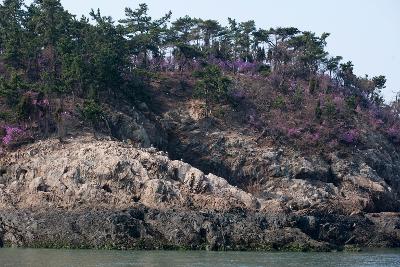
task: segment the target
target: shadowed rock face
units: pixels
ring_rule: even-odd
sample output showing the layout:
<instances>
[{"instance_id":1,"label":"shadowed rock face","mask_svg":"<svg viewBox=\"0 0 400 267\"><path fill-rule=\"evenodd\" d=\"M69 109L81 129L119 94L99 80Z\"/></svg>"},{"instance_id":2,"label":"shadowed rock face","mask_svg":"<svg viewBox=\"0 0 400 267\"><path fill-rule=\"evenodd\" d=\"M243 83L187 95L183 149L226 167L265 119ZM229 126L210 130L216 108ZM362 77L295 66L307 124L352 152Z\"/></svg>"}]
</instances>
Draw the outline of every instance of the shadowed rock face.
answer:
<instances>
[{"instance_id":1,"label":"shadowed rock face","mask_svg":"<svg viewBox=\"0 0 400 267\"><path fill-rule=\"evenodd\" d=\"M361 203L365 196L392 199L396 193L367 166L360 168L356 174L349 172L345 162L327 165L317 159L288 158L286 151L252 150L257 155L264 153L257 164L273 162L275 167L271 169L271 178L266 179L263 189L256 192L246 191L230 184L226 179L210 174L206 174L184 162L170 159L167 155L152 148L140 149L128 144L107 139L96 140L89 136L82 136L60 143L55 140L48 140L24 147L0 159L0 245L43 247L147 248L170 248L183 247L195 249L256 249L327 250L355 244L366 246L400 246L400 217L398 213L362 213L370 200L375 205L374 199L366 199L367 203ZM244 173L251 170L248 162L237 165ZM354 209L351 215L349 207ZM251 150L250 141L247 147Z\"/></svg>"},{"instance_id":2,"label":"shadowed rock face","mask_svg":"<svg viewBox=\"0 0 400 267\"><path fill-rule=\"evenodd\" d=\"M170 131L169 150L172 157L181 159L206 172L211 172L227 179L229 183L239 187L262 199L273 199L278 201L286 208L293 211L308 210L315 210L328 211L340 214L348 214L366 212L400 212L400 155L393 145L381 136L370 133L370 147L356 149L350 148L322 154L298 151L292 147L270 143L263 139L259 140L250 133L233 128L225 130L219 122L211 126L205 122L191 117L183 110L169 112L163 115L167 125L172 125Z\"/></svg>"}]
</instances>

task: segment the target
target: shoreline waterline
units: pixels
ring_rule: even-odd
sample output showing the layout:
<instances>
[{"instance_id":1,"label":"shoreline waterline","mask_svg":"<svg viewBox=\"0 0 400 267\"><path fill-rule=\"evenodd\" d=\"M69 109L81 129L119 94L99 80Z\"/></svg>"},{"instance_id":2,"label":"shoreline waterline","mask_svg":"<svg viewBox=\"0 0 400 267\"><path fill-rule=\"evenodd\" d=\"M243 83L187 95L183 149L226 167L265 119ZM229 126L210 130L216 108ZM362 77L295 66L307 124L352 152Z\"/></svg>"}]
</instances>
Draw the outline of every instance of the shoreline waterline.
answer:
<instances>
[{"instance_id":1,"label":"shoreline waterline","mask_svg":"<svg viewBox=\"0 0 400 267\"><path fill-rule=\"evenodd\" d=\"M332 252L273 252L235 251L222 252L204 251L186 251L182 250L172 251L159 250L149 251L143 251L99 250L83 249L67 250L69 249L40 249L18 248L2 248L0 251L0 266L8 267L9 266L21 267L52 266L56 267L67 266L71 267L80 266L86 267L99 266L189 266L211 266L215 267L234 266L250 267L257 266L319 266L323 267L334 266L387 266L392 267L400 265L400 249L365 249L360 252L343 252L338 253Z\"/></svg>"}]
</instances>

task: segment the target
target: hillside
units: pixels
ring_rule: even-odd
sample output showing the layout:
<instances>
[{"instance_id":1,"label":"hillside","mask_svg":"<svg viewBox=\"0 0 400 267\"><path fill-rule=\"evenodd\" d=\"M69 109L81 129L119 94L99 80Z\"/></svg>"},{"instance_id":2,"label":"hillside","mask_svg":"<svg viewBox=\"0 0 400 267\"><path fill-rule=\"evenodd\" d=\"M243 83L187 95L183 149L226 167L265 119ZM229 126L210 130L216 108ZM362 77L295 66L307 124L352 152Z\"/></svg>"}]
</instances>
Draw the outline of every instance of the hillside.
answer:
<instances>
[{"instance_id":1,"label":"hillside","mask_svg":"<svg viewBox=\"0 0 400 267\"><path fill-rule=\"evenodd\" d=\"M147 16L147 7L144 3L135 9L126 8L126 18L117 22L95 10L90 13L92 21L87 18L78 19L65 11L58 0L36 1L28 7L18 0L6 0L0 6L0 186L0 246L127 248L148 248L322 250L362 247L400 247L400 138L399 101L385 104L380 94L386 83L386 76L358 77L353 73L353 63L324 51L329 34L320 35L294 28L257 29L254 21L239 22L229 18L227 27L215 21L184 17L171 22L170 12L158 20Z\"/></svg>"}]
</instances>

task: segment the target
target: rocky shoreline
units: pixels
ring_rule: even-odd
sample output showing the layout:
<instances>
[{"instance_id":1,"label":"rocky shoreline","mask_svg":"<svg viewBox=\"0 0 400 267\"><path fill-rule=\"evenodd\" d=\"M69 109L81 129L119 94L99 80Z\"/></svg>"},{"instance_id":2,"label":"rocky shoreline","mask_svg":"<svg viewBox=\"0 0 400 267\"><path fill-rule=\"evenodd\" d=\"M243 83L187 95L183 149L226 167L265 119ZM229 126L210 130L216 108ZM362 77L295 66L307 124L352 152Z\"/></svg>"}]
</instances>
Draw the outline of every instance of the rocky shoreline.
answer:
<instances>
[{"instance_id":1,"label":"rocky shoreline","mask_svg":"<svg viewBox=\"0 0 400 267\"><path fill-rule=\"evenodd\" d=\"M23 147L0 159L0 246L63 248L136 249L180 249L324 251L350 249L360 247L400 247L400 212L354 212L350 214L334 212L322 205L314 208L289 210L285 202L256 195L229 184L227 180L211 174L207 175L186 163L172 160L164 153L152 148L148 149L138 148L133 145L105 138L101 140L86 135L71 138L62 144L54 138Z\"/></svg>"},{"instance_id":2,"label":"rocky shoreline","mask_svg":"<svg viewBox=\"0 0 400 267\"><path fill-rule=\"evenodd\" d=\"M142 206L118 211L92 209L79 211L51 210L43 210L34 212L25 210L1 211L0 216L1 227L0 235L3 246L59 248L132 249L151 249L232 250L325 251L356 249L363 247L399 247L399 236L396 227L400 221L400 216L396 214L367 214L363 216L306 216L240 211L220 212L206 211L183 211L169 210L163 211L151 209Z\"/></svg>"}]
</instances>

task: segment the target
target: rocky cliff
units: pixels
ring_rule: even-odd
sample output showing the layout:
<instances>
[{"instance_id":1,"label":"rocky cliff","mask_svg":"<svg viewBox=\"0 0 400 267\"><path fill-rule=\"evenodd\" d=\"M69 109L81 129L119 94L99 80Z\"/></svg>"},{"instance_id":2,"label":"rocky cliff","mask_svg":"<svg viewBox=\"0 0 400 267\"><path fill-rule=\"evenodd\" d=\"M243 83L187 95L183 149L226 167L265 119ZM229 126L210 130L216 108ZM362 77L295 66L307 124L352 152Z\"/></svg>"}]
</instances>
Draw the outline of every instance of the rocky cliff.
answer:
<instances>
[{"instance_id":1,"label":"rocky cliff","mask_svg":"<svg viewBox=\"0 0 400 267\"><path fill-rule=\"evenodd\" d=\"M331 151L327 153L316 152L312 153L306 153L285 144L274 144L264 137L260 140L253 134L243 131L229 129L223 125L206 126L204 121L196 121L184 112L166 113L165 119L172 125L171 130L170 151L173 156L184 160L205 171L212 172L227 179L230 183L241 187L264 199L275 199L291 211L308 210L317 210L349 215L353 213L368 212L398 212L400 208L400 156L394 147L380 136L369 132L369 147L356 147Z\"/></svg>"},{"instance_id":2,"label":"rocky cliff","mask_svg":"<svg viewBox=\"0 0 400 267\"><path fill-rule=\"evenodd\" d=\"M222 178L210 173L205 173L181 160L171 160L168 154L152 148L141 148L129 143L117 141L107 137L95 138L90 135L73 136L61 143L57 140L51 139L23 147L0 158L0 245L15 246L48 247L142 248L247 249L329 250L342 248L347 245L396 247L400 245L400 214L395 212L398 207L397 188L394 182L381 178L369 165L356 163L337 158L327 165L315 159L307 159L288 151L262 148L252 141L236 137L230 140L229 135L209 134L219 140L210 139L215 145L210 151L210 160L195 161L196 153L187 156L192 162L223 162L226 166L220 169L221 174L232 175ZM258 187L239 188L237 178L245 175L261 178ZM218 159L215 153L222 149L228 154L243 153L235 161Z\"/></svg>"}]
</instances>

